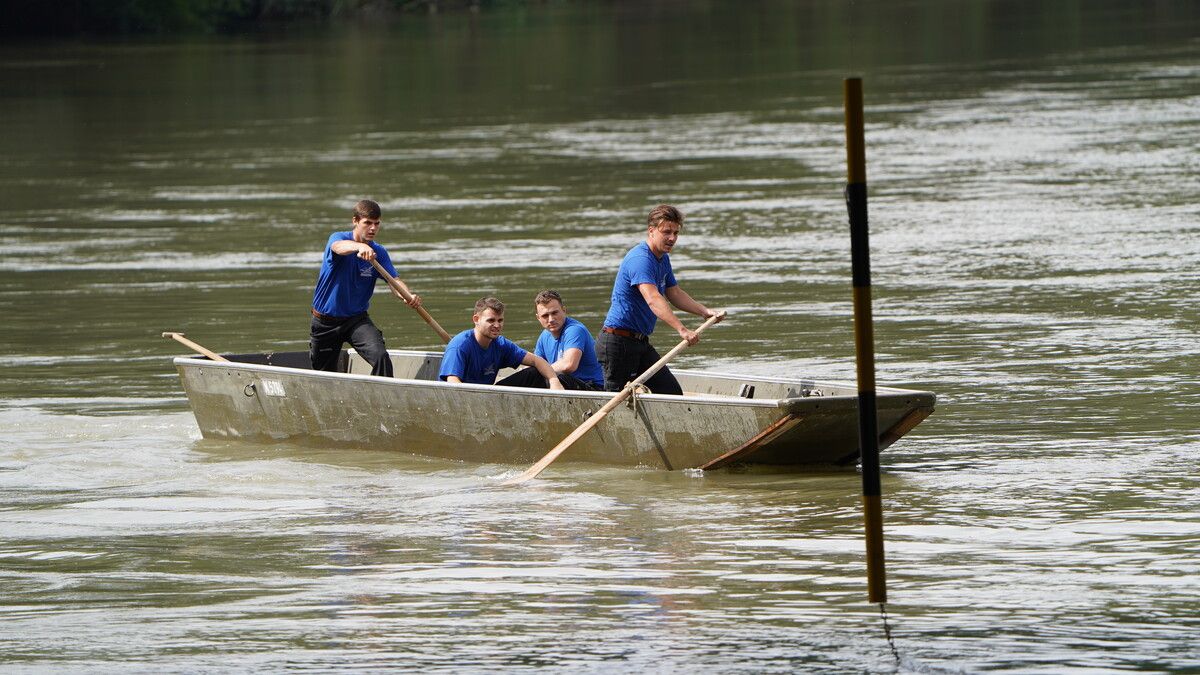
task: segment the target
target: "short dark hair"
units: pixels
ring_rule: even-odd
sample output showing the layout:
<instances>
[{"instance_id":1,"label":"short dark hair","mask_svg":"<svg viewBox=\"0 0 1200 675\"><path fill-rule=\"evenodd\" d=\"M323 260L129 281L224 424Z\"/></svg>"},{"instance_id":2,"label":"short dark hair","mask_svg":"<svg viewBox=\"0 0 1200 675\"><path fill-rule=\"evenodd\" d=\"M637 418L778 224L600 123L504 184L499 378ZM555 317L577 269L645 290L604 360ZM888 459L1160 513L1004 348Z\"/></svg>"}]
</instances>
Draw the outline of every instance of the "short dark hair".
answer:
<instances>
[{"instance_id":1,"label":"short dark hair","mask_svg":"<svg viewBox=\"0 0 1200 675\"><path fill-rule=\"evenodd\" d=\"M505 310L505 304L495 297L488 296L480 299L475 303L473 314L481 314L489 308L498 314L503 314Z\"/></svg>"},{"instance_id":2,"label":"short dark hair","mask_svg":"<svg viewBox=\"0 0 1200 675\"><path fill-rule=\"evenodd\" d=\"M658 228L664 223L672 223L682 227L684 220L684 216L676 207L665 204L660 204L651 210L647 220L648 228Z\"/></svg>"},{"instance_id":3,"label":"short dark hair","mask_svg":"<svg viewBox=\"0 0 1200 675\"><path fill-rule=\"evenodd\" d=\"M563 302L561 295L555 290L549 289L539 292L535 298L535 306L548 304L551 300L558 301L561 306Z\"/></svg>"},{"instance_id":4,"label":"short dark hair","mask_svg":"<svg viewBox=\"0 0 1200 675\"><path fill-rule=\"evenodd\" d=\"M381 207L374 200L363 199L356 203L353 210L353 218L356 220L364 218L368 218L373 220L377 220L381 218Z\"/></svg>"}]
</instances>

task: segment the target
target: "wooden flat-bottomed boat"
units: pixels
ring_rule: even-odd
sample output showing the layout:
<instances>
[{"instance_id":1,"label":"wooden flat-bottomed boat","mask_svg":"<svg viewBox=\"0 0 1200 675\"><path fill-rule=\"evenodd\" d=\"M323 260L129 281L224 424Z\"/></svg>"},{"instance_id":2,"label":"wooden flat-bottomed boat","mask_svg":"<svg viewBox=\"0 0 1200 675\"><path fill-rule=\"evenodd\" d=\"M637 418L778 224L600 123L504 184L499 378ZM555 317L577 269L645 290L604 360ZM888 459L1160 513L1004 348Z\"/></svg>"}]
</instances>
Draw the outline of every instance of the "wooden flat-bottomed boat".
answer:
<instances>
[{"instance_id":1,"label":"wooden flat-bottomed boat","mask_svg":"<svg viewBox=\"0 0 1200 675\"><path fill-rule=\"evenodd\" d=\"M394 451L470 462L526 465L539 459L614 396L608 392L557 391L439 382L440 352L390 350L395 378L371 377L367 364L352 350L345 351L339 372L311 371L307 352L224 355L228 362L198 356L173 360L204 438L299 442ZM734 464L760 464L798 468L853 464L858 458L856 387L851 383L794 380L673 369L686 395L638 394L623 403L571 447L560 460L667 469L714 469ZM934 411L935 394L923 391L881 387L876 390L881 448L891 445Z\"/></svg>"}]
</instances>

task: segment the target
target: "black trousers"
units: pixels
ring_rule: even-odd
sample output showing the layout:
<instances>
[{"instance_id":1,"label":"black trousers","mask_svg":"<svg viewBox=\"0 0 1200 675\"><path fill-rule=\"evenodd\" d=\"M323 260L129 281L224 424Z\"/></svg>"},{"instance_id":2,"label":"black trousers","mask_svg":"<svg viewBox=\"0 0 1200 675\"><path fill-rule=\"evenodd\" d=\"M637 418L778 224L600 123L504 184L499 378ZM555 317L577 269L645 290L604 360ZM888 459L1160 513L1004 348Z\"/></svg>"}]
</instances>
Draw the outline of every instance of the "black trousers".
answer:
<instances>
[{"instance_id":1,"label":"black trousers","mask_svg":"<svg viewBox=\"0 0 1200 675\"><path fill-rule=\"evenodd\" d=\"M517 371L497 382L496 385L519 387L548 389L547 382L535 368L527 367ZM596 387L585 381L581 380L570 374L558 374L558 378L565 390L588 391L597 391Z\"/></svg>"},{"instance_id":2,"label":"black trousers","mask_svg":"<svg viewBox=\"0 0 1200 675\"><path fill-rule=\"evenodd\" d=\"M599 332L596 343L596 353L604 373L606 391L615 392L622 390L627 383L637 378L662 357L649 342L604 332ZM682 395L682 388L672 373L665 366L644 383L652 393L661 394Z\"/></svg>"},{"instance_id":3,"label":"black trousers","mask_svg":"<svg viewBox=\"0 0 1200 675\"><path fill-rule=\"evenodd\" d=\"M393 377L393 370L381 331L375 326L366 312L340 321L327 321L314 316L310 328L310 358L313 370L336 371L339 357L344 343L348 343L372 366L371 375Z\"/></svg>"}]
</instances>

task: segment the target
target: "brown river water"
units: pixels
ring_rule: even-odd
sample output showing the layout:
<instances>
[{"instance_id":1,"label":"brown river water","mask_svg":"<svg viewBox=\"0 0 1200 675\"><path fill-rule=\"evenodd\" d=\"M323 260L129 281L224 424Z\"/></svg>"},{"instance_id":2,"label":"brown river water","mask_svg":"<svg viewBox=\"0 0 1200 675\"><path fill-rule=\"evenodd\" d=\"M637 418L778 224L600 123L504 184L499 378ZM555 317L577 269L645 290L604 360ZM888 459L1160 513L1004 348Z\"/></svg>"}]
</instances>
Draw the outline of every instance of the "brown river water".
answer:
<instances>
[{"instance_id":1,"label":"brown river water","mask_svg":"<svg viewBox=\"0 0 1200 675\"><path fill-rule=\"evenodd\" d=\"M1200 145L1200 7L1191 2L978 2L546 3L321 29L294 27L240 37L10 43L0 49L0 582L0 672L442 671L677 672L1200 672ZM528 305L537 289L557 287L576 317L597 328L621 254L640 239L649 207L671 201L689 215L673 259L683 288L731 317L678 358L679 367L827 379L854 379L841 80L864 77L879 383L937 392L938 412L882 456L892 654L877 606L867 603L858 473L672 472L558 463L525 488L496 487L521 466L453 463L362 449L201 440L170 360L184 349L158 335L175 329L220 352L303 350L320 247L361 196L384 205L383 242L433 315L451 332L466 328L474 299L493 293L512 304L506 335L529 346L540 330ZM437 335L380 289L371 311L393 347L437 349Z\"/></svg>"}]
</instances>

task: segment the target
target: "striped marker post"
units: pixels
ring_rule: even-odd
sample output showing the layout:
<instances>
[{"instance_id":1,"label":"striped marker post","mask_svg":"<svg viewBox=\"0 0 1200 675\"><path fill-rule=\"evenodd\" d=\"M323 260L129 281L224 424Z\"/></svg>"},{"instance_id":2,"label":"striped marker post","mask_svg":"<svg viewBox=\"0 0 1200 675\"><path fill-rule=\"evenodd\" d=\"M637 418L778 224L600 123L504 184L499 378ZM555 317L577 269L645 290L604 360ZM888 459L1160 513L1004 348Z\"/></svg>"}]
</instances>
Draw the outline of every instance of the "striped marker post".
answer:
<instances>
[{"instance_id":1,"label":"striped marker post","mask_svg":"<svg viewBox=\"0 0 1200 675\"><path fill-rule=\"evenodd\" d=\"M851 238L854 327L857 369L859 427L859 443L861 456L865 537L866 541L869 602L886 603L886 589L883 539L876 395L869 253L862 82L861 78L849 78L844 81L844 98L848 176L845 194L849 215Z\"/></svg>"}]
</instances>

